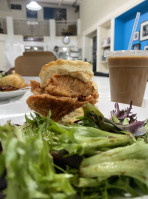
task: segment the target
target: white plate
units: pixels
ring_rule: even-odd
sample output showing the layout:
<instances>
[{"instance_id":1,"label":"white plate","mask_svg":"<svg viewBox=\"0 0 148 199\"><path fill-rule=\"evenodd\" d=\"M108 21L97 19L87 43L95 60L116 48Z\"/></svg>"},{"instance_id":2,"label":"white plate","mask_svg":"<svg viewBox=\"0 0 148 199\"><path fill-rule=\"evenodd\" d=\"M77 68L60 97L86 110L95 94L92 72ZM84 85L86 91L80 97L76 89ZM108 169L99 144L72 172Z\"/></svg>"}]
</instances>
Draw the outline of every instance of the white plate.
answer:
<instances>
[{"instance_id":1,"label":"white plate","mask_svg":"<svg viewBox=\"0 0 148 199\"><path fill-rule=\"evenodd\" d=\"M29 116L31 111L30 110L28 106L25 102L15 102L17 103L12 103L5 105L0 106L0 125L4 125L8 120L11 120L12 123L17 124L23 124L25 121L25 114ZM110 118L110 112L114 109L114 102L101 102L97 103L97 105L98 108L103 114L106 118ZM137 113L137 119L139 120L143 120L148 119L148 109L141 108L139 107L133 106L132 112L135 113ZM119 103L119 108L122 109L129 107L129 105ZM130 199L148 199L148 194L147 196L132 198ZM122 199L120 198L115 198L118 199Z\"/></svg>"},{"instance_id":2,"label":"white plate","mask_svg":"<svg viewBox=\"0 0 148 199\"><path fill-rule=\"evenodd\" d=\"M11 103L0 106L0 125L4 125L8 120L11 120L12 123L17 124L23 124L25 121L25 114L29 115L31 111L30 110L28 106L25 102L14 102L16 103Z\"/></svg>"},{"instance_id":3,"label":"white plate","mask_svg":"<svg viewBox=\"0 0 148 199\"><path fill-rule=\"evenodd\" d=\"M4 92L0 92L0 100L4 100L19 96L24 94L27 90L22 89L21 91L21 89L19 90Z\"/></svg>"}]
</instances>

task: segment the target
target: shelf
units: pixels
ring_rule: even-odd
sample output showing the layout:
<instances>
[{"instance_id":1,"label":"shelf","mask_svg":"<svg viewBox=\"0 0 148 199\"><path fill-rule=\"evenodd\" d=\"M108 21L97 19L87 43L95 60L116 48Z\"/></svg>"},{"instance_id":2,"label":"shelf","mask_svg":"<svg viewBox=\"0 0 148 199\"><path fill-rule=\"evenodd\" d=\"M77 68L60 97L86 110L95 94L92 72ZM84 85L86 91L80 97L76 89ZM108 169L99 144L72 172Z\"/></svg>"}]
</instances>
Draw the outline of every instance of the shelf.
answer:
<instances>
[{"instance_id":1,"label":"shelf","mask_svg":"<svg viewBox=\"0 0 148 199\"><path fill-rule=\"evenodd\" d=\"M110 43L109 45L102 46L100 47L104 49L105 48L109 48L110 47Z\"/></svg>"},{"instance_id":2,"label":"shelf","mask_svg":"<svg viewBox=\"0 0 148 199\"><path fill-rule=\"evenodd\" d=\"M107 61L104 56L104 54L105 52L110 50L111 48L111 20L109 19L106 21L105 21L99 26L98 31L98 38L97 55L97 72L109 73L108 72L108 66Z\"/></svg>"}]
</instances>

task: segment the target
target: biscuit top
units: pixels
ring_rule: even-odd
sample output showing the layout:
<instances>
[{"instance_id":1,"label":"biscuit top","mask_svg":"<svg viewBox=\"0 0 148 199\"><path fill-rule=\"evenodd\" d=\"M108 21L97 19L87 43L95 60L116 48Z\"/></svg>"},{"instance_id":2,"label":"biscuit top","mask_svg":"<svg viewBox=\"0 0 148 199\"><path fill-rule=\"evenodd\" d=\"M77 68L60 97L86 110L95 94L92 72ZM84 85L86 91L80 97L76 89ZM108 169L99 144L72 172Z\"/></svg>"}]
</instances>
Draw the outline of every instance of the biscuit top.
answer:
<instances>
[{"instance_id":1,"label":"biscuit top","mask_svg":"<svg viewBox=\"0 0 148 199\"><path fill-rule=\"evenodd\" d=\"M45 86L47 81L51 76L53 73L57 74L66 75L70 76L75 77L85 82L87 82L91 80L93 76L93 74L90 63L79 60L75 61L70 60L66 60L58 59L59 60L50 62L42 67L42 68L39 75L40 77L41 83L41 87L43 87Z\"/></svg>"}]
</instances>

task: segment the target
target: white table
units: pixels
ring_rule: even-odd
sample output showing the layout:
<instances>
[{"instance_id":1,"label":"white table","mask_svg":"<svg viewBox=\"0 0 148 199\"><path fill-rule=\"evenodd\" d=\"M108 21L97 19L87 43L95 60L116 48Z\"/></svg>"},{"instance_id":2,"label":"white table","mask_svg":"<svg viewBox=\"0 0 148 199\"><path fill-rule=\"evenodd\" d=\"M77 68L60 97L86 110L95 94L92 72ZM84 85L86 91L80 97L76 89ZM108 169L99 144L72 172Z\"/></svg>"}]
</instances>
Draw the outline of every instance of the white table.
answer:
<instances>
[{"instance_id":1,"label":"white table","mask_svg":"<svg viewBox=\"0 0 148 199\"><path fill-rule=\"evenodd\" d=\"M111 101L110 96L110 91L109 78L107 77L106 77L97 76L93 77L93 79L97 84L98 85L99 99L100 102ZM19 102L27 101L25 100L32 94L30 90L29 90L22 96L15 97L7 100L0 101L0 106L4 104ZM145 92L144 99L142 107L146 108L147 110L148 108L148 82L146 88ZM39 77L23 77L26 83L30 83L30 80L33 80L40 81Z\"/></svg>"}]
</instances>

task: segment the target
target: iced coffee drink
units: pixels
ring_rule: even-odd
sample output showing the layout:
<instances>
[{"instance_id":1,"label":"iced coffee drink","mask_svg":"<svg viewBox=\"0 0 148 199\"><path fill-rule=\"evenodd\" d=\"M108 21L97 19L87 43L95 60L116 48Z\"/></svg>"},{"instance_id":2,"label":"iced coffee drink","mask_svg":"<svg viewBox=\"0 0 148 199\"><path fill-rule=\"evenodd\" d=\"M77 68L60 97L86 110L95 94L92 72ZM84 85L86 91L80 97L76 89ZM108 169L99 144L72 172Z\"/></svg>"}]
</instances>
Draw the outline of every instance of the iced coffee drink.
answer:
<instances>
[{"instance_id":1,"label":"iced coffee drink","mask_svg":"<svg viewBox=\"0 0 148 199\"><path fill-rule=\"evenodd\" d=\"M113 52L109 52L106 54L108 62L109 70L110 85L111 95L111 101L124 103L129 104L132 100L133 104L133 105L140 106L142 105L143 99L145 92L146 85L148 78L148 52L146 51L115 51Z\"/></svg>"}]
</instances>

